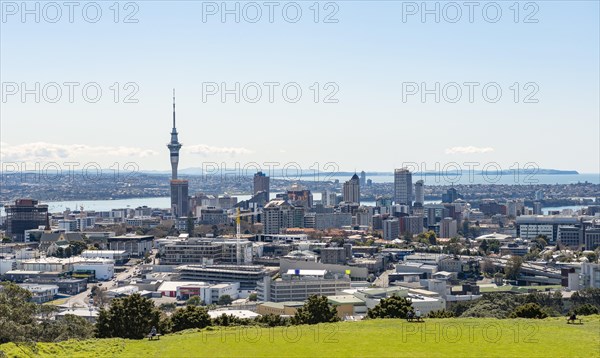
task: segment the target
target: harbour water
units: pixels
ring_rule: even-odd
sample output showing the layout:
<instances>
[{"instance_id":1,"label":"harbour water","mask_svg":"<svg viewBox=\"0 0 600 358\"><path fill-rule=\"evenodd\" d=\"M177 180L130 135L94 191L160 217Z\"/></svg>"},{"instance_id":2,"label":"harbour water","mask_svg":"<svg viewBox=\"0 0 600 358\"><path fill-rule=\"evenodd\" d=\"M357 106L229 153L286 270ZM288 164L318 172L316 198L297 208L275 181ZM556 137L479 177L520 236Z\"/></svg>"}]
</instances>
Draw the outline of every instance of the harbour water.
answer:
<instances>
[{"instance_id":1,"label":"harbour water","mask_svg":"<svg viewBox=\"0 0 600 358\"><path fill-rule=\"evenodd\" d=\"M48 204L50 212L62 212L67 209L74 210L78 210L82 207L87 211L110 211L111 209L128 208L136 208L142 206L146 206L154 208L170 208L170 197L149 197L147 198L140 198L109 200L91 200L69 201L42 202L42 204ZM576 211L586 206L562 206L558 207L551 207L543 208L544 215L551 211L561 211L567 209ZM250 198L250 195L231 195L237 197L239 202ZM360 203L367 206L375 206L375 201L365 201ZM313 193L313 200L320 200L321 193ZM425 204L436 204L441 203L438 201L426 201ZM4 211L2 207L0 215L4 215ZM272 193L271 196L275 197L276 193Z\"/></svg>"}]
</instances>

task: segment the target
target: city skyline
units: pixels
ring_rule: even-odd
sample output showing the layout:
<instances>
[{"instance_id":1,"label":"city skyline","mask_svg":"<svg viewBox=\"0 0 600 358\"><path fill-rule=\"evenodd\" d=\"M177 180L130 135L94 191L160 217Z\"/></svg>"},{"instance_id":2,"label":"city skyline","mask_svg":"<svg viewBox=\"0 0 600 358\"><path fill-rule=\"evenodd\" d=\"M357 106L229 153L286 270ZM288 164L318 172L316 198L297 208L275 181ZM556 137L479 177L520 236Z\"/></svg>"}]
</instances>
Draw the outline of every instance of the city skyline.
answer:
<instances>
[{"instance_id":1,"label":"city skyline","mask_svg":"<svg viewBox=\"0 0 600 358\"><path fill-rule=\"evenodd\" d=\"M402 21L400 5L384 3L365 8L360 2L339 3L338 23L243 23L198 20L203 8L198 4L182 3L165 8L153 3L139 3L138 23L88 22L60 23L7 21L2 23L2 48L0 72L4 84L0 141L2 162L97 162L106 167L116 162L135 162L145 171L170 169L163 159L165 120L170 113L170 88L177 87L183 147L180 168L200 167L202 162L232 163L296 162L306 169L315 163L336 162L341 170L390 171L406 162L426 163L432 169L435 163L497 162L504 168L532 162L543 168L599 173L598 135L598 3L580 2L569 8L553 3L540 3L536 23L514 23L511 10L505 7L502 20L494 24L480 19L466 22ZM503 92L502 102L489 103L479 98L450 103L446 92L438 104L430 94L422 104L418 94L402 101L411 83L426 83L424 90L457 82L466 94L466 82L498 83ZM225 83L225 90L258 82L265 96L257 103L251 103L247 94L236 103L233 96L206 95L211 85ZM267 102L265 82L298 83L304 94L299 103L289 103L279 97ZM98 103L87 103L77 90L73 103L67 102L65 82L79 82L78 90L90 83L98 83L104 95ZM40 103L36 103L33 95L11 95L10 83L26 84L24 90L40 85ZM390 135L389 127L413 134L402 137L402 148L420 148L397 156L397 137ZM54 87L41 94L50 82L61 84L64 96L56 103L48 103ZM531 91L524 86L529 82L538 86L537 103L521 103ZM267 135L274 130L285 134L275 150ZM344 130L353 146L336 146L336 136ZM577 133L577 142L565 143L563 133ZM513 103L514 83L520 84L519 103ZM194 31L182 32L170 15L184 26L189 26ZM313 102L314 83L319 83L318 103ZM337 103L325 103L325 96L334 92ZM520 55L508 62L503 55L515 51ZM96 59L103 59L103 66L90 68ZM117 49L119 61L106 55ZM299 137L307 140L304 146L295 145ZM244 63L237 61L239 53L246 54ZM135 99L139 103L126 103L126 96ZM363 148L377 148L378 156ZM352 26L359 22L366 24L359 29ZM82 53L73 43L89 50ZM55 56L39 56L48 50ZM49 73L46 68L61 68ZM154 30L160 22L161 33Z\"/></svg>"}]
</instances>

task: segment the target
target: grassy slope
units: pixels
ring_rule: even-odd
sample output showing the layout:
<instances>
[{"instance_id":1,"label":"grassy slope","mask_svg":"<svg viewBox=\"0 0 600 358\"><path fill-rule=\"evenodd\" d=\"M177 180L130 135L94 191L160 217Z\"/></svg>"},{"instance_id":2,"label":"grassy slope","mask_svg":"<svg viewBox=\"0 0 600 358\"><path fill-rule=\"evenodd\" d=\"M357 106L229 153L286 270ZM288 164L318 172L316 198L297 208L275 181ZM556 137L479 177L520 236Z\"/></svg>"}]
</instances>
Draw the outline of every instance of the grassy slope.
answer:
<instances>
[{"instance_id":1,"label":"grassy slope","mask_svg":"<svg viewBox=\"0 0 600 358\"><path fill-rule=\"evenodd\" d=\"M400 320L375 320L321 325L266 329L250 328L231 328L183 332L162 337L159 341L111 339L38 344L32 352L33 347L17 346L11 343L0 346L0 350L10 357L41 356L87 357L92 356L112 357L184 357L197 356L220 357L252 356L269 357L308 357L335 356L378 357L399 356L422 357L488 357L492 356L513 357L518 356L541 357L600 357L600 316L584 317L584 325L567 325L564 318L551 318L544 320L449 319L443 320L430 319L423 323L410 323Z\"/></svg>"}]
</instances>

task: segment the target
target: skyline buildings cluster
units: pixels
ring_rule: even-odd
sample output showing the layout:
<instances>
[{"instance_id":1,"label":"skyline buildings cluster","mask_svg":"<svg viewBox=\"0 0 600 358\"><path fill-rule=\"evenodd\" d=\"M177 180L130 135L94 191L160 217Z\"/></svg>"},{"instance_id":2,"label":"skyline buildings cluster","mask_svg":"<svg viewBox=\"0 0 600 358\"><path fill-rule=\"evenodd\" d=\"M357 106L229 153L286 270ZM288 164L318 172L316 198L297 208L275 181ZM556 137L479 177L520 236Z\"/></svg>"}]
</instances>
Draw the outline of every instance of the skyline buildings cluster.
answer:
<instances>
[{"instance_id":1,"label":"skyline buildings cluster","mask_svg":"<svg viewBox=\"0 0 600 358\"><path fill-rule=\"evenodd\" d=\"M189 181L178 177L179 152L183 145L179 141L176 123L175 89L173 89L173 105L171 139L167 146L169 150L172 171L170 183L171 213L177 218L196 214L190 210ZM271 203L270 192L270 177L261 171L257 171L253 176L253 197L248 201L260 207L264 206L267 212L272 208L279 209L287 205L286 212L290 210L288 201L297 203L302 202L304 207L308 208L312 207L312 195L309 191L294 183L284 196L278 196L278 201ZM417 207L422 207L424 203L424 182L420 179L415 185L416 198L413 194L412 174L406 167L394 170L394 195L393 200L396 205L407 206L407 212L412 211L413 199ZM342 185L342 201L348 205L360 205L360 187L367 185L366 172L362 171L359 177L356 173ZM329 192L325 191L322 195L322 202L338 204L337 199L329 200ZM289 219L294 224L292 215ZM265 215L267 221L269 216Z\"/></svg>"}]
</instances>

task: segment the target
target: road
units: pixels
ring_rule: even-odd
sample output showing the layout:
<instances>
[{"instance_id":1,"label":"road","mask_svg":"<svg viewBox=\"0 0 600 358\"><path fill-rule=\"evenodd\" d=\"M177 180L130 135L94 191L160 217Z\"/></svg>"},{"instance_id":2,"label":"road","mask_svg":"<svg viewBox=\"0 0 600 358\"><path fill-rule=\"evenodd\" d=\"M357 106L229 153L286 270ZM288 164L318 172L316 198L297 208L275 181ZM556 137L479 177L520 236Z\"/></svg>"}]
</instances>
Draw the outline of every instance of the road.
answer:
<instances>
[{"instance_id":1,"label":"road","mask_svg":"<svg viewBox=\"0 0 600 358\"><path fill-rule=\"evenodd\" d=\"M69 297L65 303L60 306L67 307L88 307L90 298L89 296L93 287L98 286L107 289L117 288L117 281L124 281L134 276L134 271L139 269L140 265L133 265L131 266L127 266L126 270L116 275L115 279L109 281L105 281L97 283L89 284L87 290L76 295Z\"/></svg>"}]
</instances>

